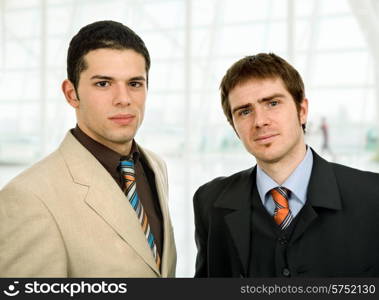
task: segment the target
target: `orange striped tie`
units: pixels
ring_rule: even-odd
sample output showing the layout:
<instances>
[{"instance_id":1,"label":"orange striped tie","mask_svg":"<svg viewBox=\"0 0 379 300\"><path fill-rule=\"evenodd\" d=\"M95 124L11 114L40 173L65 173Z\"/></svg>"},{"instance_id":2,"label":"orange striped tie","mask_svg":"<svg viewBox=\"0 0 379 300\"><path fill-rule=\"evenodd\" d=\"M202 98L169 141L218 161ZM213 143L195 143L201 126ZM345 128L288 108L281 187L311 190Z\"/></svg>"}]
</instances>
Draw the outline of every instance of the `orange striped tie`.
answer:
<instances>
[{"instance_id":1,"label":"orange striped tie","mask_svg":"<svg viewBox=\"0 0 379 300\"><path fill-rule=\"evenodd\" d=\"M288 200L289 199L290 191L287 189L283 187L278 187L270 191L275 204L274 219L281 229L283 230L288 227L291 222L293 219L293 217L289 207Z\"/></svg>"}]
</instances>

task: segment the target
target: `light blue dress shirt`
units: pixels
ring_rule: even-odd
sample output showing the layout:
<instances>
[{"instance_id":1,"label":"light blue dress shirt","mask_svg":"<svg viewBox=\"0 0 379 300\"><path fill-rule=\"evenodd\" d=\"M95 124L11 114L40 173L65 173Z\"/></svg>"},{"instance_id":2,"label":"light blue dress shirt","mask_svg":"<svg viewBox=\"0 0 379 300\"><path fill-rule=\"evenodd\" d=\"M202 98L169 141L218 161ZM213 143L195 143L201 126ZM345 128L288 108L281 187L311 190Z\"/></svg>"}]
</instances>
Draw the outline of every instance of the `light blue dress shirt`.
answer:
<instances>
[{"instance_id":1,"label":"light blue dress shirt","mask_svg":"<svg viewBox=\"0 0 379 300\"><path fill-rule=\"evenodd\" d=\"M293 217L295 217L307 201L307 191L313 164L313 154L308 146L305 157L292 173L281 186L289 189L291 192L289 200L289 206ZM274 214L275 206L271 195L270 190L279 186L274 180L270 177L257 165L256 182L258 191L263 204L268 212L272 215Z\"/></svg>"}]
</instances>

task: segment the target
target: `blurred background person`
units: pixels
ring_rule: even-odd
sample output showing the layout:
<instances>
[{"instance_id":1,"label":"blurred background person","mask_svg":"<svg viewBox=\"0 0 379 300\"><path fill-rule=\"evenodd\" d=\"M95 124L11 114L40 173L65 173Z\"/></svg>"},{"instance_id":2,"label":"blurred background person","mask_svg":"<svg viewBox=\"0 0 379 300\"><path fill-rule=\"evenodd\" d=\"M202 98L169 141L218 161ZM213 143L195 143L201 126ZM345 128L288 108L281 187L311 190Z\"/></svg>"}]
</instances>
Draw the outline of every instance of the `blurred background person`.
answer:
<instances>
[{"instance_id":1,"label":"blurred background person","mask_svg":"<svg viewBox=\"0 0 379 300\"><path fill-rule=\"evenodd\" d=\"M335 158L330 146L329 139L329 126L327 122L326 117L322 117L320 127L322 138L321 155L328 155L331 157L329 158L331 161L335 161Z\"/></svg>"}]
</instances>

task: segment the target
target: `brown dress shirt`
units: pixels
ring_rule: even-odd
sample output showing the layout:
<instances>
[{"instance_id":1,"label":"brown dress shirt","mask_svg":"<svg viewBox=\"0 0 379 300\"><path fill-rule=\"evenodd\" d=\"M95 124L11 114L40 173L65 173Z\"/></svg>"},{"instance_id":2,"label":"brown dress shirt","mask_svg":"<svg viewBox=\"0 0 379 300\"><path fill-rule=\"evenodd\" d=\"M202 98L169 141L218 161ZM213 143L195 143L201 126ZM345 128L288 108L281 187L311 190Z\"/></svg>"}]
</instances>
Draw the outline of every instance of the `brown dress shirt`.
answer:
<instances>
[{"instance_id":1,"label":"brown dress shirt","mask_svg":"<svg viewBox=\"0 0 379 300\"><path fill-rule=\"evenodd\" d=\"M139 151L137 143L133 140L131 151L128 156L124 156L101 144L94 140L83 132L77 125L71 132L78 141L100 162L113 178L122 190L124 190L125 183L119 167L120 161L126 159L133 158L135 166L136 185L138 196L147 215L150 227L156 240L156 244L159 255L162 257L163 232L162 216L155 181L155 177L153 172L149 166L146 159L143 154Z\"/></svg>"}]
</instances>

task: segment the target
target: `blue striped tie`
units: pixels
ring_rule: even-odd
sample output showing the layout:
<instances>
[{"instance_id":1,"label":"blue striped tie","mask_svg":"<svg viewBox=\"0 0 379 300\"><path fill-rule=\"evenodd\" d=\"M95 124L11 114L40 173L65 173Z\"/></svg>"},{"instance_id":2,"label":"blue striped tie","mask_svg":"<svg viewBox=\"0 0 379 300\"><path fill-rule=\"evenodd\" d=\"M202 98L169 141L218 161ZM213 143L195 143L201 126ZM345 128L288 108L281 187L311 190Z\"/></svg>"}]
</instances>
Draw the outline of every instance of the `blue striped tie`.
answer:
<instances>
[{"instance_id":1,"label":"blue striped tie","mask_svg":"<svg viewBox=\"0 0 379 300\"><path fill-rule=\"evenodd\" d=\"M160 266L160 258L156 245L154 236L150 228L146 213L143 208L142 204L138 196L136 186L134 160L125 160L120 162L120 166L123 176L125 180L125 192L126 196L137 215L139 221L148 243L152 251L154 258L159 270Z\"/></svg>"}]
</instances>

